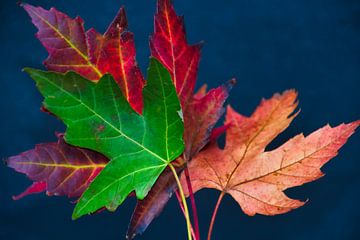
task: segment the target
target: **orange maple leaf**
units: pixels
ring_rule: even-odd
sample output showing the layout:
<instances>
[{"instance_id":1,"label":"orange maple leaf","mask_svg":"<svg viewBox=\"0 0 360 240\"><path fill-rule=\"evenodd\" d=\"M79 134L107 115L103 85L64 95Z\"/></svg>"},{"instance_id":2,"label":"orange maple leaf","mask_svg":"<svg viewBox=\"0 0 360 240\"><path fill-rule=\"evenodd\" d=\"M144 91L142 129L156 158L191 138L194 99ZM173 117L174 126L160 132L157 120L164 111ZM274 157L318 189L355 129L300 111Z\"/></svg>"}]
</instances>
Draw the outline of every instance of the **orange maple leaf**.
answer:
<instances>
[{"instance_id":1,"label":"orange maple leaf","mask_svg":"<svg viewBox=\"0 0 360 240\"><path fill-rule=\"evenodd\" d=\"M251 117L242 116L229 107L227 111L226 123L231 125L226 134L226 145L224 149L220 149L217 145L213 144L199 154L190 162L188 167L190 172L192 185L195 192L203 188L212 188L222 191L222 195L229 194L237 201L244 212L251 216L256 214L271 215L281 214L302 206L304 202L292 199L285 195L284 190L316 180L324 175L320 169L324 164L337 155L338 150L342 147L360 124L360 120L346 125L345 123L333 128L328 125L314 132L305 138L302 133L296 136L275 150L265 151L266 146L271 142L283 131L287 128L298 112L294 113L297 106L297 93L292 90L285 92L281 95L277 94L268 100L263 100ZM182 179L184 186L186 185L184 175Z\"/></svg>"}]
</instances>

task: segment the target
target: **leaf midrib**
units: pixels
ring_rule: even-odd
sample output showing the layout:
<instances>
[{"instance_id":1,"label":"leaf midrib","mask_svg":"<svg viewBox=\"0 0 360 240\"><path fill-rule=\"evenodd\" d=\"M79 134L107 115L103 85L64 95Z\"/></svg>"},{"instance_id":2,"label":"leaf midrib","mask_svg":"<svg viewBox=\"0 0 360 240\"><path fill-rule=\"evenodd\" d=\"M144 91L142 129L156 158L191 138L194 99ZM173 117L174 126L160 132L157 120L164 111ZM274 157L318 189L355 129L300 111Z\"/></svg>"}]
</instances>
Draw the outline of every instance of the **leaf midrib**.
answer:
<instances>
[{"instance_id":1,"label":"leaf midrib","mask_svg":"<svg viewBox=\"0 0 360 240\"><path fill-rule=\"evenodd\" d=\"M231 187L230 189L232 189L235 187L246 184L247 183L258 180L262 178L278 172L279 171L283 170L292 166L296 164L301 164L302 161L308 158L311 158L312 156L312 155L316 154L321 151L331 146L335 142L339 139L348 134L351 130L350 130L341 134L331 141L325 145L308 154L299 159L298 159L294 162L275 170L249 180L245 181L242 182L232 186Z\"/></svg>"},{"instance_id":2,"label":"leaf midrib","mask_svg":"<svg viewBox=\"0 0 360 240\"><path fill-rule=\"evenodd\" d=\"M95 164L79 165L73 164L75 165L67 164L55 164L36 162L18 162L15 164L22 165L32 165L44 167L50 167L61 168L78 169L84 169L99 168L103 168L107 165L105 164Z\"/></svg>"},{"instance_id":3,"label":"leaf midrib","mask_svg":"<svg viewBox=\"0 0 360 240\"><path fill-rule=\"evenodd\" d=\"M246 156L251 144L263 131L267 126L269 124L270 120L273 116L273 115L278 109L281 105L282 102L280 100L275 107L270 113L268 117L263 124L262 124L260 129L256 132L255 133L246 144L246 147L241 158L233 170L228 178L225 186L224 189L228 189L229 185L230 182L233 176L242 163Z\"/></svg>"}]
</instances>

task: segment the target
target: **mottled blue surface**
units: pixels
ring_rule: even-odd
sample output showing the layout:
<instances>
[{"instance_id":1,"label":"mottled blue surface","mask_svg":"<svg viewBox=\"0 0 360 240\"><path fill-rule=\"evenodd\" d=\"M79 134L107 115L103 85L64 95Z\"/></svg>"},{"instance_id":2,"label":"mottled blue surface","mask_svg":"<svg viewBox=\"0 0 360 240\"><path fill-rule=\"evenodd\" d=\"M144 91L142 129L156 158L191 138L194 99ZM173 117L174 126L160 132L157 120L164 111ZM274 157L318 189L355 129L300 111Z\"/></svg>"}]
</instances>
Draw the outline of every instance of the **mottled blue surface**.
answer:
<instances>
[{"instance_id":1,"label":"mottled blue surface","mask_svg":"<svg viewBox=\"0 0 360 240\"><path fill-rule=\"evenodd\" d=\"M301 113L290 128L275 141L273 148L301 131L307 134L327 123L334 125L358 119L360 114L360 0L237 0L215 1L202 0L192 1L177 0L175 4L178 12L185 15L188 37L191 42L205 41L198 84L208 83L212 88L234 76L239 81L230 98L231 104L240 112L249 115L262 97L269 97L274 93L290 88L296 88L300 94ZM327 176L315 182L286 192L292 197L310 200L305 206L288 214L274 217L255 216L250 218L243 214L235 201L228 197L222 203L215 227L214 240L253 239L258 240L279 239L309 240L316 239L345 240L360 239L360 199L360 134L358 133L349 142L335 159L324 168ZM20 70L25 66L42 68L41 62L48 55L34 36L35 30L24 11L17 6L15 0L0 0L0 110L1 116L0 139L0 155L2 159L33 147L37 143L55 140L54 131L64 131L62 123L50 116L39 111L41 98L32 81ZM121 206L115 214L104 213L73 222L70 218L73 206L66 198L48 198L43 195L31 196L16 202L11 200L11 195L19 193L30 183L25 177L1 165L0 170L0 240L62 240L66 239L107 240L123 239L135 200L131 199ZM79 14L85 19L87 28L92 26L103 32L121 5L126 5L131 29L135 34L139 63L144 71L148 63L148 36L152 31L153 14L155 10L155 1L125 0L80 1L70 0L54 1L28 1L46 7L54 6L72 16ZM174 198L163 213L140 239L185 239L185 223ZM197 194L200 216L202 236L207 232L207 226L218 192L205 190Z\"/></svg>"}]
</instances>

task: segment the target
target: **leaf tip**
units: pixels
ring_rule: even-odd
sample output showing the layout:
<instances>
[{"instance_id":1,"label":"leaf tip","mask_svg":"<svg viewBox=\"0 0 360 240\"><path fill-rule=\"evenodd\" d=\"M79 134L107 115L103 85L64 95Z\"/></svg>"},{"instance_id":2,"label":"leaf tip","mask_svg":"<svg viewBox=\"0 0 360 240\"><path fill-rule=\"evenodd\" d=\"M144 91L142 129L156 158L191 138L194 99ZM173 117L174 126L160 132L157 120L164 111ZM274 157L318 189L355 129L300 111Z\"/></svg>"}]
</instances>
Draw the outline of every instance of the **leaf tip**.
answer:
<instances>
[{"instance_id":1,"label":"leaf tip","mask_svg":"<svg viewBox=\"0 0 360 240\"><path fill-rule=\"evenodd\" d=\"M35 10L36 7L30 4L20 1L19 2L18 0L17 5L23 8L26 12L30 14L31 11Z\"/></svg>"},{"instance_id":2,"label":"leaf tip","mask_svg":"<svg viewBox=\"0 0 360 240\"><path fill-rule=\"evenodd\" d=\"M359 127L360 125L360 119L353 122L353 123L355 127L355 129Z\"/></svg>"},{"instance_id":3,"label":"leaf tip","mask_svg":"<svg viewBox=\"0 0 360 240\"><path fill-rule=\"evenodd\" d=\"M21 7L26 8L28 5L30 8L31 5L20 0L21 1L17 1L16 4Z\"/></svg>"},{"instance_id":4,"label":"leaf tip","mask_svg":"<svg viewBox=\"0 0 360 240\"><path fill-rule=\"evenodd\" d=\"M33 69L35 68L26 67L22 69L22 72L24 72L30 75L30 76L34 74L35 72L39 72L41 70Z\"/></svg>"},{"instance_id":5,"label":"leaf tip","mask_svg":"<svg viewBox=\"0 0 360 240\"><path fill-rule=\"evenodd\" d=\"M136 236L138 233L134 232L128 232L125 237L126 240L133 240Z\"/></svg>"},{"instance_id":6,"label":"leaf tip","mask_svg":"<svg viewBox=\"0 0 360 240\"><path fill-rule=\"evenodd\" d=\"M80 218L82 216L78 211L76 206L72 214L71 219L74 221Z\"/></svg>"},{"instance_id":7,"label":"leaf tip","mask_svg":"<svg viewBox=\"0 0 360 240\"><path fill-rule=\"evenodd\" d=\"M226 106L226 110L227 114L231 114L229 115L236 113L236 112L233 107L229 104Z\"/></svg>"},{"instance_id":8,"label":"leaf tip","mask_svg":"<svg viewBox=\"0 0 360 240\"><path fill-rule=\"evenodd\" d=\"M198 49L198 51L202 51L201 50L204 46L205 45L205 41L203 40L194 45L194 47Z\"/></svg>"},{"instance_id":9,"label":"leaf tip","mask_svg":"<svg viewBox=\"0 0 360 240\"><path fill-rule=\"evenodd\" d=\"M128 23L125 8L124 6L121 6L115 17L107 30L105 34L106 35L107 35L114 31L115 29L117 32L119 28L120 30L121 31L126 30L128 27Z\"/></svg>"},{"instance_id":10,"label":"leaf tip","mask_svg":"<svg viewBox=\"0 0 360 240\"><path fill-rule=\"evenodd\" d=\"M282 96L285 98L289 98L294 99L294 103L297 102L298 94L298 92L294 89L287 89L289 90L285 90L281 95Z\"/></svg>"},{"instance_id":11,"label":"leaf tip","mask_svg":"<svg viewBox=\"0 0 360 240\"><path fill-rule=\"evenodd\" d=\"M27 67L24 68L20 71L28 73L31 71L31 68Z\"/></svg>"},{"instance_id":12,"label":"leaf tip","mask_svg":"<svg viewBox=\"0 0 360 240\"><path fill-rule=\"evenodd\" d=\"M231 91L231 90L237 82L235 78L233 78L227 82L223 85L226 90L227 93Z\"/></svg>"},{"instance_id":13,"label":"leaf tip","mask_svg":"<svg viewBox=\"0 0 360 240\"><path fill-rule=\"evenodd\" d=\"M37 73L39 73L42 71L40 70L28 67L26 67L22 69L22 72L24 72L28 74L28 75L36 81L36 79L32 77Z\"/></svg>"},{"instance_id":14,"label":"leaf tip","mask_svg":"<svg viewBox=\"0 0 360 240\"><path fill-rule=\"evenodd\" d=\"M3 157L2 162L5 166L9 167L9 158L4 158Z\"/></svg>"}]
</instances>

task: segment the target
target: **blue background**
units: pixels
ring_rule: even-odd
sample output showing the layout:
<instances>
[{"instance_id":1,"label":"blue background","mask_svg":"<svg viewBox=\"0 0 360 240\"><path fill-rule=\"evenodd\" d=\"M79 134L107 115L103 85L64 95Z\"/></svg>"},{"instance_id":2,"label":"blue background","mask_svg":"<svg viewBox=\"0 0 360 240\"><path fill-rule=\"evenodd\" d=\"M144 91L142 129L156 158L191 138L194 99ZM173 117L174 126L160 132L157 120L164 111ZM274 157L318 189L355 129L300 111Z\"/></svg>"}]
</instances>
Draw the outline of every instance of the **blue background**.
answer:
<instances>
[{"instance_id":1,"label":"blue background","mask_svg":"<svg viewBox=\"0 0 360 240\"><path fill-rule=\"evenodd\" d=\"M249 115L263 96L269 98L273 93L293 88L299 91L301 113L287 131L281 135L270 147L275 147L301 131L307 134L328 123L335 125L360 118L360 0L240 0L213 1L205 0L176 0L175 5L178 13L185 15L188 37L191 43L205 40L198 84L208 83L212 88L235 76L238 82L229 100L236 110ZM235 201L228 197L222 203L216 224L213 239L225 240L230 239L360 239L360 210L359 206L360 192L360 134L356 133L337 157L323 168L327 176L315 182L287 191L291 197L310 200L305 206L288 214L271 217L260 216L250 217L243 214ZM42 68L41 64L48 54L34 36L35 30L25 12L11 0L1 0L0 5L0 57L0 155L2 159L33 147L37 143L55 141L54 131L64 131L62 123L50 116L39 111L42 99L31 80L20 70L26 66ZM19 201L12 201L11 196L20 192L30 183L23 175L16 173L2 165L0 169L0 240L25 239L29 240L100 239L112 240L124 238L135 200L131 199L121 206L115 214L105 213L83 218L74 222L70 219L73 206L65 197L48 198L43 195L30 196ZM93 26L100 31L104 31L116 13L120 5L126 5L131 30L135 33L138 63L144 71L149 61L148 37L152 30L155 1L126 0L78 1L72 0L28 1L47 8L54 6L72 16L81 15L86 22L86 28ZM185 239L185 223L174 198L162 214L139 239ZM218 193L211 190L203 190L196 195L199 211L203 238L207 231L207 227Z\"/></svg>"}]
</instances>

